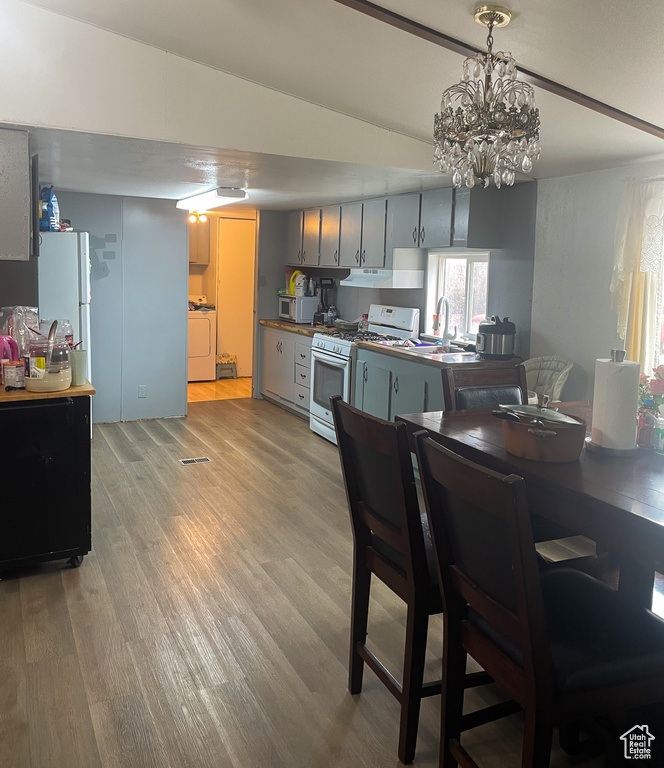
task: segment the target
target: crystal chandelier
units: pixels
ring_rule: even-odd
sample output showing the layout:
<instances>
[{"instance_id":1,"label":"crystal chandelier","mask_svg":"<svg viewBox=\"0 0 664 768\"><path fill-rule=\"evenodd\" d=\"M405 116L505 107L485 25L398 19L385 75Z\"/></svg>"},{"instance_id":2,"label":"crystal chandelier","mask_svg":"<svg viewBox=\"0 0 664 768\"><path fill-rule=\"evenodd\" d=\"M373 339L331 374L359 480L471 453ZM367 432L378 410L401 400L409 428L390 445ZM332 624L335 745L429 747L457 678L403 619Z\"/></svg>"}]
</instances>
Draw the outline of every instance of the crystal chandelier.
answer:
<instances>
[{"instance_id":1,"label":"crystal chandelier","mask_svg":"<svg viewBox=\"0 0 664 768\"><path fill-rule=\"evenodd\" d=\"M479 53L465 60L461 81L442 92L441 112L434 116L434 161L442 172L452 173L453 187L459 187L463 184L470 188L478 184L487 188L492 180L497 187L514 184L517 171L531 172L533 161L540 156L539 131L539 110L535 108L533 88L529 84L518 81L515 61L509 52L492 53L494 27L506 26L511 18L511 12L498 6L482 6L475 11L474 17L477 22L488 27L487 54Z\"/></svg>"}]
</instances>

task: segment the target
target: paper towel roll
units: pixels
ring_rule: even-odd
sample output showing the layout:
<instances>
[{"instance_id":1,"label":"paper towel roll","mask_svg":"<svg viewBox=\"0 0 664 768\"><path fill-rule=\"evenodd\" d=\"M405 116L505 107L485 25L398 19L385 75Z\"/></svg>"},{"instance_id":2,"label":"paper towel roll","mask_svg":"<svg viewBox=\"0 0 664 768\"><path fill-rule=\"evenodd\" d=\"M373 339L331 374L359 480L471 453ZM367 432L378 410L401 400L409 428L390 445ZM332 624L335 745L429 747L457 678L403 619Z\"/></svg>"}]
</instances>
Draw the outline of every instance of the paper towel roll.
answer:
<instances>
[{"instance_id":1,"label":"paper towel roll","mask_svg":"<svg viewBox=\"0 0 664 768\"><path fill-rule=\"evenodd\" d=\"M630 361L616 362L609 359L596 359L591 438L594 444L607 448L619 450L631 449L635 447L636 441L638 398L640 366L637 362Z\"/></svg>"}]
</instances>

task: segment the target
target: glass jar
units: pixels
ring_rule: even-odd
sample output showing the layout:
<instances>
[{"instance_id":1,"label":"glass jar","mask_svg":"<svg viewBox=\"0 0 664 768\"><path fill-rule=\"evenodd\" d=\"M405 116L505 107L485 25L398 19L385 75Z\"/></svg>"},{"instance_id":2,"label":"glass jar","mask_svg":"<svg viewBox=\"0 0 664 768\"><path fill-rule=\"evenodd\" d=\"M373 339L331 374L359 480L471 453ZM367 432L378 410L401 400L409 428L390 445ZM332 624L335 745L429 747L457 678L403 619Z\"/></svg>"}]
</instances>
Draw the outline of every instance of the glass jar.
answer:
<instances>
[{"instance_id":1,"label":"glass jar","mask_svg":"<svg viewBox=\"0 0 664 768\"><path fill-rule=\"evenodd\" d=\"M68 343L62 338L55 341L49 358L49 346L48 341L41 338L31 342L29 355L27 359L25 383L26 390L34 392L54 392L68 389L71 385L71 371L69 349Z\"/></svg>"},{"instance_id":2,"label":"glass jar","mask_svg":"<svg viewBox=\"0 0 664 768\"><path fill-rule=\"evenodd\" d=\"M58 324L56 330L56 340L64 340L70 348L74 345L73 329L69 320L67 319L57 319ZM39 324L39 328L40 332L44 337L48 337L53 320L47 319L42 319Z\"/></svg>"}]
</instances>

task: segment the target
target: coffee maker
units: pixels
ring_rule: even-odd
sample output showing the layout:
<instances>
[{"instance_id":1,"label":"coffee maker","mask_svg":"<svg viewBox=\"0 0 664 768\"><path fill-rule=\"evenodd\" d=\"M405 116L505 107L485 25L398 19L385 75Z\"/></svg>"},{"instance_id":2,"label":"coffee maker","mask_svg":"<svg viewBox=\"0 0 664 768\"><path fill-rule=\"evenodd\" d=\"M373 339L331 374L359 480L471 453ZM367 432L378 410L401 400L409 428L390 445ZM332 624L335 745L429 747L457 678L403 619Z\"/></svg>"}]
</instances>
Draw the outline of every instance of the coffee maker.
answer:
<instances>
[{"instance_id":1,"label":"coffee maker","mask_svg":"<svg viewBox=\"0 0 664 768\"><path fill-rule=\"evenodd\" d=\"M336 288L334 279L329 277L318 277L319 291L319 305L318 310L314 315L312 325L326 325L325 320L329 307L334 303L334 292Z\"/></svg>"}]
</instances>

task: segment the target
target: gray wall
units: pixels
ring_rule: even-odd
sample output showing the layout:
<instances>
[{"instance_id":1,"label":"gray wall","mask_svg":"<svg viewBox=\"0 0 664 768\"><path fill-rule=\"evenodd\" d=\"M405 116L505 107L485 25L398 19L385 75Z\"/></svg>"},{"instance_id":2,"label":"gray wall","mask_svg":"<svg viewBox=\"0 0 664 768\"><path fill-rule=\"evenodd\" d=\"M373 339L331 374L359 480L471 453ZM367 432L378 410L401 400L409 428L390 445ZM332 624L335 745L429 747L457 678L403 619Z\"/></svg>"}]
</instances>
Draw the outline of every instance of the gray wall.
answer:
<instances>
[{"instance_id":1,"label":"gray wall","mask_svg":"<svg viewBox=\"0 0 664 768\"><path fill-rule=\"evenodd\" d=\"M91 275L91 293L92 379L97 390L93 410L94 420L100 422L179 416L186 414L186 365L188 269L186 217L176 210L172 201L60 192L58 196L62 217L71 219L74 229L90 232L92 270ZM147 398L138 398L138 384L147 385Z\"/></svg>"},{"instance_id":2,"label":"gray wall","mask_svg":"<svg viewBox=\"0 0 664 768\"><path fill-rule=\"evenodd\" d=\"M630 177L649 177L664 173L664 163L658 162L605 171L540 181L536 236L531 356L562 355L575 363L564 392L565 399L591 399L593 394L595 361L598 357L607 357L611 348L624 346L617 334L617 318L611 307L610 284L613 265L615 229L626 179Z\"/></svg>"}]
</instances>

